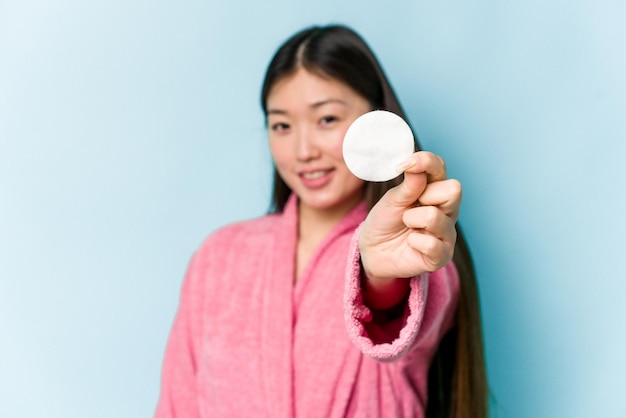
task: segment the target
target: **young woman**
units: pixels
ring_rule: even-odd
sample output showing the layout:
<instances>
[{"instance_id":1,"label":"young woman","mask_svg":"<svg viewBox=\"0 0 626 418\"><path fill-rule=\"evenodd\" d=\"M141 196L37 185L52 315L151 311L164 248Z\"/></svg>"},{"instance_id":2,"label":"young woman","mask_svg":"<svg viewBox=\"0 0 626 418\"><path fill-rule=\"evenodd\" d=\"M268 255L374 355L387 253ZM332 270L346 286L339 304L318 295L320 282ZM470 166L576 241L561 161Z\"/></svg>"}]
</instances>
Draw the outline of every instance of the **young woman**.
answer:
<instances>
[{"instance_id":1,"label":"young woman","mask_svg":"<svg viewBox=\"0 0 626 418\"><path fill-rule=\"evenodd\" d=\"M262 89L262 105L266 118L270 147L275 166L273 213L262 218L230 225L212 234L193 256L184 282L180 305L167 348L157 417L487 417L487 392L477 291L470 259L462 236L455 226L462 196L459 182L447 178L444 162L433 154L418 151L399 168L405 175L386 183L367 183L352 175L342 159L342 140L349 125L360 115L374 109L384 109L405 116L374 55L359 36L346 27L330 26L309 28L293 36L282 45L270 63Z\"/></svg>"}]
</instances>

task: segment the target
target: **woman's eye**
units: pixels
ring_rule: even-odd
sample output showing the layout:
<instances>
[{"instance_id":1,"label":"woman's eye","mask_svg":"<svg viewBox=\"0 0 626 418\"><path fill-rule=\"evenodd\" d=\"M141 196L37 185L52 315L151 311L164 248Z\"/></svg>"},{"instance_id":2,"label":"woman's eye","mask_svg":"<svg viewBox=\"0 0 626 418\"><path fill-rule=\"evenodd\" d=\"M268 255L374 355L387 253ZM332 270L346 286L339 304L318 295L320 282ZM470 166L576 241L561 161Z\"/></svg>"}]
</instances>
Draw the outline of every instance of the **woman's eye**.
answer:
<instances>
[{"instance_id":1,"label":"woman's eye","mask_svg":"<svg viewBox=\"0 0 626 418\"><path fill-rule=\"evenodd\" d=\"M337 121L337 117L333 116L326 116L322 118L320 122L323 125L327 125Z\"/></svg>"},{"instance_id":2,"label":"woman's eye","mask_svg":"<svg viewBox=\"0 0 626 418\"><path fill-rule=\"evenodd\" d=\"M289 129L289 125L285 123L274 123L276 124L272 124L271 127L272 131L279 132L283 132Z\"/></svg>"}]
</instances>

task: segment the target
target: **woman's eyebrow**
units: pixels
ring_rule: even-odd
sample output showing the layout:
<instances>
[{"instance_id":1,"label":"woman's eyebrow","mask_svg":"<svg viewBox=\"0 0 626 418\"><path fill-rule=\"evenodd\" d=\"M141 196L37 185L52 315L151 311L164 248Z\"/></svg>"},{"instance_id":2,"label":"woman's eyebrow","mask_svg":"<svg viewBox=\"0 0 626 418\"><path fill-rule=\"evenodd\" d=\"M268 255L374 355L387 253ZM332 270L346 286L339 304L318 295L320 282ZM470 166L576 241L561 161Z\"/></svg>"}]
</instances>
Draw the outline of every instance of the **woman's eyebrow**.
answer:
<instances>
[{"instance_id":1,"label":"woman's eyebrow","mask_svg":"<svg viewBox=\"0 0 626 418\"><path fill-rule=\"evenodd\" d=\"M310 105L310 107L314 108L318 108L324 105L334 103L341 104L347 107L347 103L342 100L338 99L334 99L330 98L332 99L327 99L316 102Z\"/></svg>"},{"instance_id":2,"label":"woman's eyebrow","mask_svg":"<svg viewBox=\"0 0 626 418\"><path fill-rule=\"evenodd\" d=\"M347 106L346 102L340 99L336 99L330 98L332 99L324 99L313 103L308 106L315 109L325 105L334 103L343 105ZM271 108L266 111L267 115L273 114L282 115L287 115L288 113L286 110Z\"/></svg>"},{"instance_id":3,"label":"woman's eyebrow","mask_svg":"<svg viewBox=\"0 0 626 418\"><path fill-rule=\"evenodd\" d=\"M268 109L266 113L268 114L266 115L274 114L285 115L288 113L284 110L276 109Z\"/></svg>"}]
</instances>

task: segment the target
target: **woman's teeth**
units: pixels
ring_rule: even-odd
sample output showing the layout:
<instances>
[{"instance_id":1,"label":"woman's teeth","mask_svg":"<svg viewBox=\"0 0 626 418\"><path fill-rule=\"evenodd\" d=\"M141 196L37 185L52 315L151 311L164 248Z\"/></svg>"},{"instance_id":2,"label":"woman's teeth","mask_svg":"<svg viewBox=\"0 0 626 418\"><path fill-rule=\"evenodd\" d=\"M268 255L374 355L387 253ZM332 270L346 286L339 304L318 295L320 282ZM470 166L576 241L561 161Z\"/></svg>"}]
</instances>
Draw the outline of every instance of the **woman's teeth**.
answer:
<instances>
[{"instance_id":1,"label":"woman's teeth","mask_svg":"<svg viewBox=\"0 0 626 418\"><path fill-rule=\"evenodd\" d=\"M328 172L325 170L319 170L321 171L316 171L312 172L304 173L301 175L306 179L315 179L320 178L326 174Z\"/></svg>"}]
</instances>

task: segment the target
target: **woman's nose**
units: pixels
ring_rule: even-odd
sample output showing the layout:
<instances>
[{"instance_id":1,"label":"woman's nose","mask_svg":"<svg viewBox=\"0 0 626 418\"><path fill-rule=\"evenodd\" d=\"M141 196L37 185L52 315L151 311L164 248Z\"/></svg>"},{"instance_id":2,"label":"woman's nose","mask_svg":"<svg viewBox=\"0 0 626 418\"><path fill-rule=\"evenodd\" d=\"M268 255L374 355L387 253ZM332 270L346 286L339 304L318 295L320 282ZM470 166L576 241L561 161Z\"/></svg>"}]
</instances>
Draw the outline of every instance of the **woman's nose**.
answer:
<instances>
[{"instance_id":1,"label":"woman's nose","mask_svg":"<svg viewBox=\"0 0 626 418\"><path fill-rule=\"evenodd\" d=\"M318 157L320 153L318 148L315 142L314 134L309 130L305 129L301 129L297 134L296 145L296 155L299 160L303 161L307 161Z\"/></svg>"}]
</instances>

